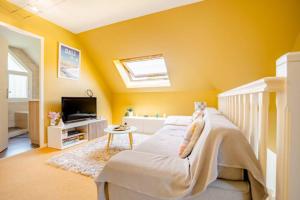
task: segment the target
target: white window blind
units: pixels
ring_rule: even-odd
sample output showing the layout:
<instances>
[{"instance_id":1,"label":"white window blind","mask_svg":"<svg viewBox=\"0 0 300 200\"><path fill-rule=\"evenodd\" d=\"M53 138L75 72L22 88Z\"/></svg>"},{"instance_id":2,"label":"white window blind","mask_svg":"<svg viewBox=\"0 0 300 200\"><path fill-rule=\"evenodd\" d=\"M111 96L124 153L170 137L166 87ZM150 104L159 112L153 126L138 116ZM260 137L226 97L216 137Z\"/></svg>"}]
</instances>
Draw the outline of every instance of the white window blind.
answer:
<instances>
[{"instance_id":1,"label":"white window blind","mask_svg":"<svg viewBox=\"0 0 300 200\"><path fill-rule=\"evenodd\" d=\"M7 65L8 71L8 98L11 99L25 99L29 98L29 75L28 71L25 66L24 66L19 62L9 53L8 56L8 67Z\"/></svg>"},{"instance_id":2,"label":"white window blind","mask_svg":"<svg viewBox=\"0 0 300 200\"><path fill-rule=\"evenodd\" d=\"M135 78L136 77L148 77L163 76L167 76L167 71L164 59L162 58L152 58L154 59L145 60L141 60L124 62L125 65Z\"/></svg>"},{"instance_id":3,"label":"white window blind","mask_svg":"<svg viewBox=\"0 0 300 200\"><path fill-rule=\"evenodd\" d=\"M9 74L9 98L28 98L28 76L12 74Z\"/></svg>"}]
</instances>

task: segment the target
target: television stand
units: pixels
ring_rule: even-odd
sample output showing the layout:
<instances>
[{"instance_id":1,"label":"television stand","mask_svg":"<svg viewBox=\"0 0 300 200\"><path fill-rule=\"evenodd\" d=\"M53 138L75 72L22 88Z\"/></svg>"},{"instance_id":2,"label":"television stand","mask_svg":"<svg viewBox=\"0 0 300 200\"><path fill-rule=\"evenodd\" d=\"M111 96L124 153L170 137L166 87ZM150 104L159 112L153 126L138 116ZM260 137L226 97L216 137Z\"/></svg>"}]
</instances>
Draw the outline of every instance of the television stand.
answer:
<instances>
[{"instance_id":1,"label":"television stand","mask_svg":"<svg viewBox=\"0 0 300 200\"><path fill-rule=\"evenodd\" d=\"M89 120L79 121L71 123L64 124L64 126L63 127L55 126L49 126L48 129L48 147L59 149L65 149L74 146L105 135L104 130L107 126L107 120L105 119L91 119ZM76 134L73 133L76 132Z\"/></svg>"}]
</instances>

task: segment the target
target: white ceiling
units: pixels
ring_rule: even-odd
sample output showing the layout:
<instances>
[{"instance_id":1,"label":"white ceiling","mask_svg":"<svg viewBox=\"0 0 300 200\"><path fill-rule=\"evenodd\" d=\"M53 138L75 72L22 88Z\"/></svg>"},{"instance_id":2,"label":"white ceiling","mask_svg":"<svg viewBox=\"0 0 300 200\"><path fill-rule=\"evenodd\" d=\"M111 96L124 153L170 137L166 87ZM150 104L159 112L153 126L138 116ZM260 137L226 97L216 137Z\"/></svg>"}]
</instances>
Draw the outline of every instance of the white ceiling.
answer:
<instances>
[{"instance_id":1,"label":"white ceiling","mask_svg":"<svg viewBox=\"0 0 300 200\"><path fill-rule=\"evenodd\" d=\"M8 41L8 45L10 46L19 48L26 52L26 53L35 63L39 65L40 63L40 40L29 36L24 35L8 29L8 28L1 26L0 27L0 37L4 37L3 38Z\"/></svg>"},{"instance_id":2,"label":"white ceiling","mask_svg":"<svg viewBox=\"0 0 300 200\"><path fill-rule=\"evenodd\" d=\"M99 27L122 21L169 9L193 3L199 2L201 0L9 0L10 2L15 4L46 19L71 31L71 32L78 33Z\"/></svg>"}]
</instances>

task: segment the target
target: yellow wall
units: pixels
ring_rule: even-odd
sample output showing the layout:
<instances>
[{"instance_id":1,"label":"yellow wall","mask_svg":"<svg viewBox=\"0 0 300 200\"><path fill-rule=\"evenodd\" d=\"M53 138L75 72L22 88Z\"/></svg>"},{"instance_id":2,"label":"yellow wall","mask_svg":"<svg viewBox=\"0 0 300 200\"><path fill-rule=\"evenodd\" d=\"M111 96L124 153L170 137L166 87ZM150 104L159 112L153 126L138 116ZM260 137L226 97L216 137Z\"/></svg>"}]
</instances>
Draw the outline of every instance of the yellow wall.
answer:
<instances>
[{"instance_id":1,"label":"yellow wall","mask_svg":"<svg viewBox=\"0 0 300 200\"><path fill-rule=\"evenodd\" d=\"M296 41L294 48L294 51L300 51L300 32L299 34Z\"/></svg>"},{"instance_id":2,"label":"yellow wall","mask_svg":"<svg viewBox=\"0 0 300 200\"><path fill-rule=\"evenodd\" d=\"M48 111L60 111L60 102L61 96L85 96L85 90L89 88L93 90L98 99L99 108L98 113L106 117L111 121L111 108L110 104L111 98L111 94L109 90L102 80L102 77L98 70L92 62L83 46L78 41L77 36L60 27L38 17L34 16L25 19L22 17L28 15L28 13L22 10L12 14L9 11L16 9L13 5L1 0L0 13L0 21L9 24L38 35L44 37L45 45L44 51L45 51L44 65L45 69L44 95L45 101L45 120L46 118L45 129L48 124L47 115ZM58 41L74 47L80 49L82 53L81 74L80 81L76 81L61 79L57 79L58 49Z\"/></svg>"},{"instance_id":3,"label":"yellow wall","mask_svg":"<svg viewBox=\"0 0 300 200\"><path fill-rule=\"evenodd\" d=\"M207 102L211 106L216 106L217 102L216 100L217 91L202 91L200 90L196 92L191 91L189 92L153 92L149 93L145 92L137 93L129 93L131 94L123 93L117 93L113 94L113 101L112 106L114 115L113 116L113 121L117 123L121 121L128 107L133 107L137 115L154 115L158 114L161 115L165 114L172 115L191 115L194 109L194 105L193 102L199 100L203 100Z\"/></svg>"},{"instance_id":4,"label":"yellow wall","mask_svg":"<svg viewBox=\"0 0 300 200\"><path fill-rule=\"evenodd\" d=\"M293 49L296 37L300 31L299 21L300 15L299 9L300 4L299 0L288 0L283 2L279 0L253 1L227 0L208 0L202 2L158 13L130 20L99 28L79 34L80 39L87 48L89 53L99 68L113 93L113 122L119 123L126 108L132 106L138 114L154 114L158 113L175 114L191 114L194 100L207 100L211 106L216 106L216 93L266 76L275 75L275 62L278 57ZM112 61L115 59L128 58L156 54L163 53L168 67L172 87L162 89L149 89L135 90L126 88Z\"/></svg>"},{"instance_id":5,"label":"yellow wall","mask_svg":"<svg viewBox=\"0 0 300 200\"><path fill-rule=\"evenodd\" d=\"M193 101L202 100L207 101L210 106L217 106L216 96L218 92L267 76L275 74L275 59L293 49L300 49L299 21L300 15L298 11L300 4L299 0L289 0L285 1L275 0L257 1L223 0L210 0L130 20L99 28L76 35L38 17L22 18L20 12L12 14L6 10L12 10L13 6L5 1L1 0L0 20L44 37L45 41L45 118L47 112L51 110L59 111L60 96L75 96L84 95L84 91L88 88L92 88L100 100L99 112L115 123L119 123L126 109L132 106L139 115L172 114L180 114L187 115L193 113ZM163 53L167 63L172 86L168 88L158 89L153 88L136 90L126 88L112 61L116 59L158 54ZM57 79L57 48L58 42L63 42L82 50L82 60L81 81L74 81Z\"/></svg>"}]
</instances>

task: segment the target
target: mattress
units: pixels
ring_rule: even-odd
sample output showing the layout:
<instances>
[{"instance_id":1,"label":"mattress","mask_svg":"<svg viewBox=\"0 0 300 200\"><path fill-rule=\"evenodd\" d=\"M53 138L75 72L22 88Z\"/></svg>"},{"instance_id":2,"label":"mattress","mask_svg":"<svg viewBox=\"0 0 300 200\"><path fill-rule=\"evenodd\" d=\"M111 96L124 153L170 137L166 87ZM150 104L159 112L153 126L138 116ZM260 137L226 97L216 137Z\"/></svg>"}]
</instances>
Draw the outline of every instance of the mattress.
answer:
<instances>
[{"instance_id":1,"label":"mattress","mask_svg":"<svg viewBox=\"0 0 300 200\"><path fill-rule=\"evenodd\" d=\"M251 200L250 188L249 183L244 181L231 181L219 179L210 184L208 188L198 196L190 198L178 199L179 200L221 200L219 199L226 200ZM114 184L108 184L109 200L160 200L142 194L140 193L134 192L123 187L118 186Z\"/></svg>"},{"instance_id":2,"label":"mattress","mask_svg":"<svg viewBox=\"0 0 300 200\"><path fill-rule=\"evenodd\" d=\"M178 157L178 151L179 147L183 140L184 135L186 130L186 127L180 126L169 125L165 126L154 135L139 145L135 148L135 151L150 153L160 155L164 155L169 156ZM244 170L242 169L226 167L222 166L218 166L218 178L226 179L228 180L243 181L244 179Z\"/></svg>"}]
</instances>

